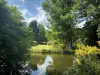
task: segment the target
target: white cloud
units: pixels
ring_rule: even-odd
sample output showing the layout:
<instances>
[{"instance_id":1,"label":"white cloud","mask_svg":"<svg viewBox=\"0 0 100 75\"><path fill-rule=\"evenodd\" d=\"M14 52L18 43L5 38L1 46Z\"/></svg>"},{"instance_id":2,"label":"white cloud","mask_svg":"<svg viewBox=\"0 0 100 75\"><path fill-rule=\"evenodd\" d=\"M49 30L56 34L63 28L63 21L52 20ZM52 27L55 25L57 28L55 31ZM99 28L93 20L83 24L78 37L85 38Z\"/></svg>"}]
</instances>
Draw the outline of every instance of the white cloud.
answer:
<instances>
[{"instance_id":1,"label":"white cloud","mask_svg":"<svg viewBox=\"0 0 100 75\"><path fill-rule=\"evenodd\" d=\"M25 2L25 0L20 0L21 2Z\"/></svg>"},{"instance_id":2,"label":"white cloud","mask_svg":"<svg viewBox=\"0 0 100 75\"><path fill-rule=\"evenodd\" d=\"M25 18L25 20L23 20L29 24L32 20L36 20L36 17L31 17L29 18Z\"/></svg>"},{"instance_id":3,"label":"white cloud","mask_svg":"<svg viewBox=\"0 0 100 75\"><path fill-rule=\"evenodd\" d=\"M25 8L25 9L20 10L20 12L21 12L23 17L26 17L24 16L28 13L28 9Z\"/></svg>"},{"instance_id":4,"label":"white cloud","mask_svg":"<svg viewBox=\"0 0 100 75\"><path fill-rule=\"evenodd\" d=\"M14 6L18 8L21 6L14 4L11 6Z\"/></svg>"},{"instance_id":5,"label":"white cloud","mask_svg":"<svg viewBox=\"0 0 100 75\"><path fill-rule=\"evenodd\" d=\"M38 15L36 17L37 21L42 24L45 25L47 21L47 18L45 14L47 13L40 7L36 9L38 10Z\"/></svg>"},{"instance_id":6,"label":"white cloud","mask_svg":"<svg viewBox=\"0 0 100 75\"><path fill-rule=\"evenodd\" d=\"M27 16L26 18L27 14L30 18L32 15L33 14L29 13L28 9L24 8L25 9L19 10L22 14L22 15L26 20Z\"/></svg>"},{"instance_id":7,"label":"white cloud","mask_svg":"<svg viewBox=\"0 0 100 75\"><path fill-rule=\"evenodd\" d=\"M46 26L47 20L46 15L44 14L46 14L44 10L40 7L38 7L37 10L37 15L29 18L25 17L25 20L28 24L29 23L33 20L37 20L37 22Z\"/></svg>"},{"instance_id":8,"label":"white cloud","mask_svg":"<svg viewBox=\"0 0 100 75\"><path fill-rule=\"evenodd\" d=\"M34 16L28 12L28 9L24 8L26 9L21 10L21 14L22 12L23 16L25 19L24 21L28 23L29 24L32 20L36 20L38 23L43 24L46 28L47 21L48 23L47 18L45 14L47 13L40 7L38 7L37 10L37 14L38 15ZM84 27L84 25L86 22L86 20L83 20L82 22L76 25L76 27L80 28ZM26 17L26 14L30 15L30 17Z\"/></svg>"},{"instance_id":9,"label":"white cloud","mask_svg":"<svg viewBox=\"0 0 100 75\"><path fill-rule=\"evenodd\" d=\"M25 3L27 2L24 0L20 0L20 2Z\"/></svg>"}]
</instances>

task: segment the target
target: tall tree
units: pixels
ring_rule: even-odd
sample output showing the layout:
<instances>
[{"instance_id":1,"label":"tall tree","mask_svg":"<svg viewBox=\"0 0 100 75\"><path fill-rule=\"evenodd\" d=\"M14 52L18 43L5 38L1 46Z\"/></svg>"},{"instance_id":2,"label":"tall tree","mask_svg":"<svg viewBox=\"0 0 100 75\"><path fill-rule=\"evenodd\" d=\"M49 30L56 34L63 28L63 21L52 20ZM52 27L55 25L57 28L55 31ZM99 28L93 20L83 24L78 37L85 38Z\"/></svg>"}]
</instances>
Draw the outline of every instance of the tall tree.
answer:
<instances>
[{"instance_id":1,"label":"tall tree","mask_svg":"<svg viewBox=\"0 0 100 75\"><path fill-rule=\"evenodd\" d=\"M34 41L38 41L39 33L39 29L37 25L37 21L36 20L32 20L34 21L31 21L29 26L34 29L33 30L34 36L33 34L34 37L34 39L33 37Z\"/></svg>"},{"instance_id":2,"label":"tall tree","mask_svg":"<svg viewBox=\"0 0 100 75\"><path fill-rule=\"evenodd\" d=\"M74 1L72 0L45 0L47 1L43 3L43 8L46 12L48 16L49 14L49 23L50 23L53 30L59 33L57 33L57 34L59 38L60 39L64 41L62 42L64 42L67 49L71 49L72 47L72 40L73 34L74 24L75 26L74 21L74 17L76 16L74 16L72 11L71 11Z\"/></svg>"},{"instance_id":3,"label":"tall tree","mask_svg":"<svg viewBox=\"0 0 100 75\"><path fill-rule=\"evenodd\" d=\"M25 42L27 39L25 33L21 28L24 24L22 23L23 17L22 18L21 14L16 7L10 6L8 6L7 2L4 0L0 0L0 74L3 75L20 75L20 70L22 69L21 64L24 63L28 50L27 52L27 43Z\"/></svg>"},{"instance_id":4,"label":"tall tree","mask_svg":"<svg viewBox=\"0 0 100 75\"><path fill-rule=\"evenodd\" d=\"M84 29L86 33L86 36L85 36L87 39L87 44L93 46L93 45L97 45L97 42L95 41L98 41L99 33L99 24L100 16L99 18L100 14L99 11L100 13L100 0L77 0L77 1L79 5L78 10L79 14L77 15L80 15L79 18L84 18L85 17L87 21L87 22L84 27L86 29ZM97 35L98 33L98 37Z\"/></svg>"}]
</instances>

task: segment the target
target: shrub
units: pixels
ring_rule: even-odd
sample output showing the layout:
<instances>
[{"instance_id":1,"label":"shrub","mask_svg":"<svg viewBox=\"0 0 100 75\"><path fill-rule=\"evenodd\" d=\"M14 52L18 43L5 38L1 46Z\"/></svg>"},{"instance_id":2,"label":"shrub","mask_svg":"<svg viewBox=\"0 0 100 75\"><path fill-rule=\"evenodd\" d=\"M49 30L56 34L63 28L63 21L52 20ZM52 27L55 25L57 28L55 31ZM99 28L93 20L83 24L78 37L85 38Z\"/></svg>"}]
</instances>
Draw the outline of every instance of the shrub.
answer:
<instances>
[{"instance_id":1,"label":"shrub","mask_svg":"<svg viewBox=\"0 0 100 75\"><path fill-rule=\"evenodd\" d=\"M100 73L100 60L97 58L99 57L96 55L100 53L100 49L99 49L95 47L85 46L81 44L82 45L78 45L78 48L75 52L75 62L76 62L74 66L66 71L64 74L65 75L99 75Z\"/></svg>"}]
</instances>

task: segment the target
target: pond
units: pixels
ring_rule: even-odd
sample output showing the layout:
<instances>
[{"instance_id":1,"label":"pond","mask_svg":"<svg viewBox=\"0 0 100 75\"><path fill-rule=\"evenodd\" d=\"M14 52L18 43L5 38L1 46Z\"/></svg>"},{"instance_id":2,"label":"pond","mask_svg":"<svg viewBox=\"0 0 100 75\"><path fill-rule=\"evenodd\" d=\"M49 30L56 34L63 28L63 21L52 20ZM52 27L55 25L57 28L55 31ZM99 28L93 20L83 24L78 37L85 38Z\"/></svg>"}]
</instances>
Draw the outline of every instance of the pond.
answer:
<instances>
[{"instance_id":1,"label":"pond","mask_svg":"<svg viewBox=\"0 0 100 75\"><path fill-rule=\"evenodd\" d=\"M73 65L73 55L69 54L32 54L29 60L27 61L29 61L29 65L32 70L31 75L61 75L63 74L61 73L65 71Z\"/></svg>"}]
</instances>

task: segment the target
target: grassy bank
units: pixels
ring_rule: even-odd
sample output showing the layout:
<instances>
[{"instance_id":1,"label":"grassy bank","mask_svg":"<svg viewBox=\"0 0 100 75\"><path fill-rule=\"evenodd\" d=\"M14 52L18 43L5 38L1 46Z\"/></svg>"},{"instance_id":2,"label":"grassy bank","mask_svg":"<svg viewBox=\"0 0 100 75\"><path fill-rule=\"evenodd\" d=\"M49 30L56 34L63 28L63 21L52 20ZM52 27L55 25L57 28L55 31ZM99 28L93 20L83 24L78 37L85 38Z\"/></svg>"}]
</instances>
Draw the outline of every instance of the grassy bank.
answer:
<instances>
[{"instance_id":1,"label":"grassy bank","mask_svg":"<svg viewBox=\"0 0 100 75\"><path fill-rule=\"evenodd\" d=\"M32 46L30 50L31 50L31 53L64 53L69 54L74 52L70 50L64 50L58 47L56 47L49 45L39 45L35 46Z\"/></svg>"}]
</instances>

